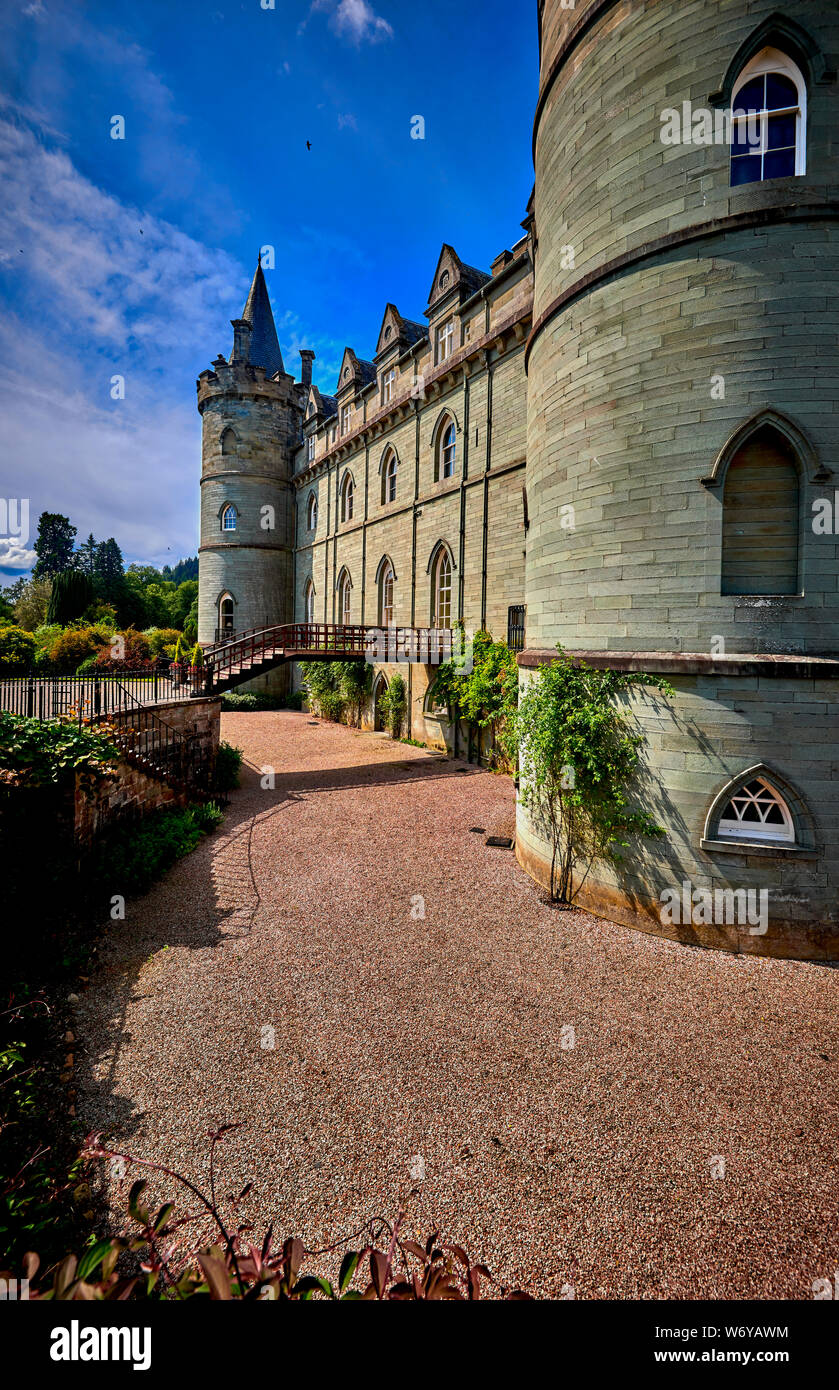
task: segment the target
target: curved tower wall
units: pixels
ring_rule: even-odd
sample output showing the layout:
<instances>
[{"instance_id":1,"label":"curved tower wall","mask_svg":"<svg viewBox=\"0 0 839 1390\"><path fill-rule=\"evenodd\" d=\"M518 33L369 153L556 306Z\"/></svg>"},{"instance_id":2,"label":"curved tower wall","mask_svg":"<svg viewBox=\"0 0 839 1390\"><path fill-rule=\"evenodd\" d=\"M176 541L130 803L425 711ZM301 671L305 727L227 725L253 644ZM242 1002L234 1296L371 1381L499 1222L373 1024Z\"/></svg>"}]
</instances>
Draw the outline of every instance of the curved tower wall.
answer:
<instances>
[{"instance_id":1,"label":"curved tower wall","mask_svg":"<svg viewBox=\"0 0 839 1390\"><path fill-rule=\"evenodd\" d=\"M220 361L198 379L198 407L202 417L202 462L199 615L199 643L212 644L219 621L219 599L228 592L234 600L234 627L236 631L293 621L293 505L291 481L294 451L299 445L301 416L293 378L286 375L266 381L264 369L245 363ZM237 509L236 530L223 531L222 512L229 503Z\"/></svg>"},{"instance_id":2,"label":"curved tower wall","mask_svg":"<svg viewBox=\"0 0 839 1390\"><path fill-rule=\"evenodd\" d=\"M674 936L768 954L839 955L837 822L832 775L839 762L836 667L808 659L839 653L839 536L812 532L812 502L839 487L839 92L829 55L839 53L839 13L816 0L796 0L775 23L776 4L720 0L710 24L706 0L580 0L572 10L548 0L541 7L541 87L534 134L536 239L534 327L528 345L528 651L522 656L523 681L556 642L616 666L646 652L640 666L659 671L678 687L675 702L635 699L634 716L647 740L647 802L668 833L657 846L636 847L622 870L598 868L583 897L591 907L621 921L659 932L661 891L681 882L768 890L771 924L765 935L727 924L683 924ZM798 583L793 593L770 597L721 593L724 479L737 431L760 419L781 433L795 452L799 482ZM730 188L727 144L662 144L662 111L724 110L734 75L751 56L749 43L780 48L798 62L807 80L807 165L805 174ZM764 763L800 810L797 849L738 854L700 847L707 816L726 781ZM520 812L519 858L537 878L546 876L547 846ZM770 657L801 657L795 667Z\"/></svg>"}]
</instances>

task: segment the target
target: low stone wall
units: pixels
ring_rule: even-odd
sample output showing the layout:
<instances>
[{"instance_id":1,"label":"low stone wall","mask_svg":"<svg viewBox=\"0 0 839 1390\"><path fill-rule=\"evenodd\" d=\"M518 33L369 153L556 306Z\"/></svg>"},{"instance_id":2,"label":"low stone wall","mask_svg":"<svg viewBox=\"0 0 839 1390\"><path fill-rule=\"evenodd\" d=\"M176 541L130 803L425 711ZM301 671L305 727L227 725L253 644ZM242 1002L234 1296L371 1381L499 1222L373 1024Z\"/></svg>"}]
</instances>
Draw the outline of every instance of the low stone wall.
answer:
<instances>
[{"instance_id":1,"label":"low stone wall","mask_svg":"<svg viewBox=\"0 0 839 1390\"><path fill-rule=\"evenodd\" d=\"M183 806L191 799L188 793L176 789L161 778L155 777L123 760L116 764L116 776L102 781L93 792L84 792L77 778L73 801L73 838L78 849L88 849L103 832L124 820L136 819L167 806ZM201 756L214 760L219 747L221 702L217 696L196 699L162 702L146 708L183 737L196 740Z\"/></svg>"}]
</instances>

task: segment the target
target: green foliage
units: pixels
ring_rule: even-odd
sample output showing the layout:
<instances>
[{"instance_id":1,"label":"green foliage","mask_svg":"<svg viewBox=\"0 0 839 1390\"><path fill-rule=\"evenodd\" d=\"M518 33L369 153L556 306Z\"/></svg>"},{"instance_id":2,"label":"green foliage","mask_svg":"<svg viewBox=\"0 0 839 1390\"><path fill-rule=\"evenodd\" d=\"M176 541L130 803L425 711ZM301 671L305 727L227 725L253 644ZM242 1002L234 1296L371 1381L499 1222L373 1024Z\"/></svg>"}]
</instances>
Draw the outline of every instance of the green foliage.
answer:
<instances>
[{"instance_id":1,"label":"green foliage","mask_svg":"<svg viewBox=\"0 0 839 1390\"><path fill-rule=\"evenodd\" d=\"M395 673L392 677L386 690L381 697L380 705L383 721L394 739L400 738L407 711L407 692L404 680L400 673Z\"/></svg>"},{"instance_id":2,"label":"green foliage","mask_svg":"<svg viewBox=\"0 0 839 1390\"><path fill-rule=\"evenodd\" d=\"M65 515L43 512L39 518L38 527L38 534L33 547L38 557L32 572L34 578L51 578L73 566L73 554L76 529Z\"/></svg>"},{"instance_id":3,"label":"green foliage","mask_svg":"<svg viewBox=\"0 0 839 1390\"><path fill-rule=\"evenodd\" d=\"M202 647L196 642L191 651L189 660L191 666L197 669L202 669L204 665L204 652Z\"/></svg>"},{"instance_id":4,"label":"green foliage","mask_svg":"<svg viewBox=\"0 0 839 1390\"><path fill-rule=\"evenodd\" d=\"M32 634L17 626L0 627L0 672L13 674L24 673L33 667L37 646Z\"/></svg>"},{"instance_id":5,"label":"green foliage","mask_svg":"<svg viewBox=\"0 0 839 1390\"><path fill-rule=\"evenodd\" d=\"M223 795L239 786L241 765L243 758L243 751L225 741L221 741L219 746L214 770L213 787L216 792Z\"/></svg>"},{"instance_id":6,"label":"green foliage","mask_svg":"<svg viewBox=\"0 0 839 1390\"><path fill-rule=\"evenodd\" d=\"M520 757L521 799L548 838L552 852L550 885L552 899L572 903L596 859L617 859L632 835L657 836L664 832L644 810L632 809L628 795L638 776L642 736L629 731L627 714L616 706L616 699L634 686L650 687L668 696L674 693L668 683L647 674L595 669L574 661L559 647L559 659L539 668L522 692L516 715L504 732L508 755Z\"/></svg>"},{"instance_id":7,"label":"green foliage","mask_svg":"<svg viewBox=\"0 0 839 1390\"><path fill-rule=\"evenodd\" d=\"M86 869L93 880L108 887L108 892L117 891L127 897L143 893L179 859L190 853L205 834L220 822L222 814L217 805L193 805L185 809L168 809L156 812L129 826L121 825L101 839L91 856Z\"/></svg>"},{"instance_id":8,"label":"green foliage","mask_svg":"<svg viewBox=\"0 0 839 1390\"><path fill-rule=\"evenodd\" d=\"M463 720L474 729L492 731L492 759L511 768L506 733L515 718L518 696L518 673L515 655L505 642L494 642L489 632L481 630L473 638L472 671L464 672L462 662L452 661L441 665L434 688L435 696L447 705L451 719Z\"/></svg>"},{"instance_id":9,"label":"green foliage","mask_svg":"<svg viewBox=\"0 0 839 1390\"><path fill-rule=\"evenodd\" d=\"M223 712L251 712L284 709L299 710L302 705L302 692L298 691L280 695L261 693L257 694L248 692L239 693L227 692L221 696L221 707Z\"/></svg>"},{"instance_id":10,"label":"green foliage","mask_svg":"<svg viewBox=\"0 0 839 1390\"><path fill-rule=\"evenodd\" d=\"M81 725L72 720L43 722L0 711L0 766L2 782L7 786L37 787L69 781L77 773L82 774L84 780L93 780L110 772L117 753L106 727Z\"/></svg>"},{"instance_id":11,"label":"green foliage","mask_svg":"<svg viewBox=\"0 0 839 1390\"><path fill-rule=\"evenodd\" d=\"M96 656L107 640L101 632L93 628L78 627L65 629L54 641L49 649L51 668L56 674L73 674L84 663L90 659L95 661Z\"/></svg>"},{"instance_id":12,"label":"green foliage","mask_svg":"<svg viewBox=\"0 0 839 1390\"><path fill-rule=\"evenodd\" d=\"M341 668L338 691L347 712L347 723L352 722L356 727L360 726L363 709L371 693L373 668L371 664L365 661L337 663Z\"/></svg>"},{"instance_id":13,"label":"green foliage","mask_svg":"<svg viewBox=\"0 0 839 1390\"><path fill-rule=\"evenodd\" d=\"M15 622L21 627L31 632L44 623L52 582L48 577L30 579L12 587L15 597L13 607Z\"/></svg>"},{"instance_id":14,"label":"green foliage","mask_svg":"<svg viewBox=\"0 0 839 1390\"><path fill-rule=\"evenodd\" d=\"M301 668L304 684L311 708L323 718L336 722L340 721L345 708L345 698L342 693L343 673L343 662L303 662Z\"/></svg>"},{"instance_id":15,"label":"green foliage","mask_svg":"<svg viewBox=\"0 0 839 1390\"><path fill-rule=\"evenodd\" d=\"M94 594L92 581L85 572L75 569L69 569L54 575L46 616L47 623L65 625L79 618L93 600Z\"/></svg>"}]
</instances>

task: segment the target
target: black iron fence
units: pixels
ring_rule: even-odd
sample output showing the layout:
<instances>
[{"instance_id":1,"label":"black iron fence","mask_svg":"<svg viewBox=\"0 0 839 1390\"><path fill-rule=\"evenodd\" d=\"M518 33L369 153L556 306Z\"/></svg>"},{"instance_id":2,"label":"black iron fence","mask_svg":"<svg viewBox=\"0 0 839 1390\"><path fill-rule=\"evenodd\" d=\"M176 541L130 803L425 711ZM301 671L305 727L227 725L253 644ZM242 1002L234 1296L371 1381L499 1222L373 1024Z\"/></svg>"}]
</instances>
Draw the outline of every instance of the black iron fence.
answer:
<instances>
[{"instance_id":1,"label":"black iron fence","mask_svg":"<svg viewBox=\"0 0 839 1390\"><path fill-rule=\"evenodd\" d=\"M126 760L153 775L196 791L209 791L212 773L210 753L198 737L187 737L169 725L154 707L163 701L198 696L205 691L205 671L201 668L171 665L166 670L158 667L138 668L116 674L110 673L69 676L46 676L34 673L21 676L0 675L0 710L42 721L69 719L81 723L109 722L112 740Z\"/></svg>"},{"instance_id":2,"label":"black iron fence","mask_svg":"<svg viewBox=\"0 0 839 1390\"><path fill-rule=\"evenodd\" d=\"M36 672L23 675L0 675L0 709L38 720L73 718L81 722L102 717L139 705L152 705L166 700L188 698L202 694L205 687L205 673L203 668L171 665L167 668L147 667L116 673L88 673L72 676L46 676Z\"/></svg>"}]
</instances>

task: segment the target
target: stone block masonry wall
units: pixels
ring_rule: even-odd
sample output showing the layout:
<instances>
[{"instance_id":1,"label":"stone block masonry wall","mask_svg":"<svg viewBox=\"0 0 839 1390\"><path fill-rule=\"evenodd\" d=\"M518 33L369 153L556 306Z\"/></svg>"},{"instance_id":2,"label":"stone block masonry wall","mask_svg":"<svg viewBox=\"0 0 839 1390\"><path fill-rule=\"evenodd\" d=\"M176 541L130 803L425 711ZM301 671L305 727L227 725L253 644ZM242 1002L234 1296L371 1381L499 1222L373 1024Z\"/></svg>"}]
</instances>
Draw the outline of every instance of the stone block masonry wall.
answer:
<instances>
[{"instance_id":1,"label":"stone block masonry wall","mask_svg":"<svg viewBox=\"0 0 839 1390\"><path fill-rule=\"evenodd\" d=\"M154 777L129 763L121 761L116 765L116 777L102 781L90 795L77 784L74 797L73 830L75 843L81 848L89 848L100 834L124 820L136 819L167 806L186 805L191 798L187 792L174 788L161 778ZM186 739L194 739L203 757L213 759L218 750L220 737L220 701L217 697L191 700L165 702L147 708Z\"/></svg>"}]
</instances>

